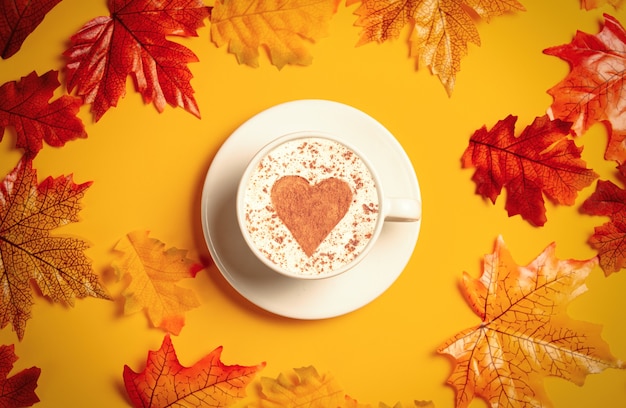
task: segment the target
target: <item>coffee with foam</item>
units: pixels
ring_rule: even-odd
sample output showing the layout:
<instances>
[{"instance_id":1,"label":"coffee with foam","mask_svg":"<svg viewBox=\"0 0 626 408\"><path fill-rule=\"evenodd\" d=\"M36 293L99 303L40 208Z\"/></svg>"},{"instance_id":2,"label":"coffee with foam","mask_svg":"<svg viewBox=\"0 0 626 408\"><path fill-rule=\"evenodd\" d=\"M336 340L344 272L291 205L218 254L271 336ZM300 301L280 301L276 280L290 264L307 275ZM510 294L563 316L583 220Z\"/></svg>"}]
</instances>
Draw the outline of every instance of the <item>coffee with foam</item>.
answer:
<instances>
[{"instance_id":1,"label":"coffee with foam","mask_svg":"<svg viewBox=\"0 0 626 408\"><path fill-rule=\"evenodd\" d=\"M379 195L375 180L365 162L349 147L328 138L310 136L289 140L275 147L264 156L250 174L244 192L244 226L253 245L269 262L293 275L318 277L338 271L354 261L367 246L378 226L379 208Z\"/></svg>"}]
</instances>

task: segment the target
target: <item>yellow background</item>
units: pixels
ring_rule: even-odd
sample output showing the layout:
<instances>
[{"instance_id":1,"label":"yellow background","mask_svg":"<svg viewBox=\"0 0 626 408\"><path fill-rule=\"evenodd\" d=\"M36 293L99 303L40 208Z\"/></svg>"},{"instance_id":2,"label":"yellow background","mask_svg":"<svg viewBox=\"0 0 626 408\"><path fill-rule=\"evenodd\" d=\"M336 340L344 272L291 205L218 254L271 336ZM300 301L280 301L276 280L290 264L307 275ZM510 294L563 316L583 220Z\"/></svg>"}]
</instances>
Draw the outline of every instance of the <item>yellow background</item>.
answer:
<instances>
[{"instance_id":1,"label":"yellow background","mask_svg":"<svg viewBox=\"0 0 626 408\"><path fill-rule=\"evenodd\" d=\"M408 57L407 30L397 41L355 47L360 31L355 25L354 7L341 4L331 23L329 36L312 45L313 65L306 67L288 66L279 71L263 55L260 69L238 65L234 56L210 43L208 26L200 30L199 38L176 40L191 48L201 61L190 65L202 120L170 106L160 115L153 107L144 105L129 81L126 96L95 125L86 106L80 112L89 136L58 149L45 146L33 162L40 178L72 174L76 182L94 181L82 202L81 221L57 230L55 234L79 236L92 244L87 254L113 296L122 290L111 269L113 244L133 230L151 230L151 236L203 259L209 258L200 225L200 191L211 159L232 131L253 115L276 104L296 99L317 98L334 100L354 106L377 119L393 133L407 151L419 180L424 203L421 233L409 265L389 290L370 304L345 316L319 321L301 321L275 316L254 306L238 295L212 266L184 284L196 291L203 305L187 313L186 327L172 339L182 365L190 365L222 344L225 364L253 365L268 362L259 376L274 377L295 367L314 365L320 373L331 373L349 395L364 403L431 400L440 408L453 407L455 394L445 383L453 365L434 350L454 333L479 323L461 296L457 285L463 270L478 278L483 255L492 252L496 237L501 233L517 263L526 265L554 240L559 258L589 259L596 254L585 242L604 218L579 215L578 206L594 191L595 184L582 191L574 207L547 206L548 223L542 228L533 227L519 217L508 218L502 195L494 206L473 193L472 170L460 168L460 158L472 133L484 125L490 127L509 114L518 115L518 133L546 110L552 100L546 92L570 71L566 62L543 54L542 49L570 42L577 29L596 35L607 12L626 24L626 12L607 7L591 11L580 10L579 0L522 0L528 10L478 23L482 46L471 45L462 65L453 94L449 98L439 80ZM150 327L144 314L123 316L121 300L78 299L73 309L38 297L21 343L9 326L0 331L1 344L14 344L19 359L13 372L36 365L42 370L37 389L41 407L129 407L122 381L123 365L142 371L148 351L158 349L165 333ZM0 83L17 80L35 70L39 75L63 66L62 54L71 35L92 18L108 14L104 1L63 0L46 18L14 57L0 62ZM616 357L626 359L626 332L624 324L626 271L606 277L596 268L588 280L589 291L574 301L569 309L571 317L603 324L602 334ZM589 376L583 388L554 377L544 383L555 407L585 406L626 407L626 373L618 369ZM614 179L615 164L602 160L607 138L603 126L595 126L576 142L584 145L583 159L604 179ZM0 169L3 175L12 170L20 156L12 130L6 132L0 146ZM477 400L471 407L485 406Z\"/></svg>"}]
</instances>

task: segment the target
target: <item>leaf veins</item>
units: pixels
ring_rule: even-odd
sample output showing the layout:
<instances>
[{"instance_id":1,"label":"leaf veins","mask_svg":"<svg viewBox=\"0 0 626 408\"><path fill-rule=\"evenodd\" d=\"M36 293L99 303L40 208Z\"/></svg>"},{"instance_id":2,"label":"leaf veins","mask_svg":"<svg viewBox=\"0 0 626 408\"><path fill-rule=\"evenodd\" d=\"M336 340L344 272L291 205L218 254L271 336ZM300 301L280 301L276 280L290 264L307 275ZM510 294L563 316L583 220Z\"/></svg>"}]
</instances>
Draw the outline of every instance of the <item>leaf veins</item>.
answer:
<instances>
[{"instance_id":1,"label":"leaf veins","mask_svg":"<svg viewBox=\"0 0 626 408\"><path fill-rule=\"evenodd\" d=\"M91 182L76 185L70 176L49 177L39 184L31 160L22 158L13 171L7 175L0 186L0 288L0 324L3 329L10 322L21 341L33 303L33 296L30 285L33 280L44 295L53 301L73 305L74 299L88 296L109 299L108 295L92 271L91 263L84 253L88 246L80 239L50 235L50 231L68 223L78 221L79 203Z\"/></svg>"},{"instance_id":2,"label":"leaf veins","mask_svg":"<svg viewBox=\"0 0 626 408\"><path fill-rule=\"evenodd\" d=\"M586 168L586 164L581 158L581 151L568 136L569 124L558 120L550 121L547 116L539 117L518 136L514 136L517 117L510 115L489 130L484 127L476 131L470 138L470 142L461 159L463 168L476 167L472 180L476 183L476 193L495 202L503 187L507 189L506 208L510 217L518 214L535 226L543 226L547 220L543 194L556 203L566 205L573 205L578 191L591 184L598 176L594 171Z\"/></svg>"},{"instance_id":3,"label":"leaf veins","mask_svg":"<svg viewBox=\"0 0 626 408\"><path fill-rule=\"evenodd\" d=\"M109 0L108 4L111 15L98 17L90 21L71 37L71 46L64 54L67 58L67 87L69 92L75 90L85 103L91 104L95 122L110 108L117 105L119 99L125 95L126 80L129 75L133 77L136 89L142 96L145 103L152 103L161 113L168 104L181 107L200 118L200 114L190 83L192 75L186 63L198 61L196 55L185 47L166 38L168 36L197 36L197 28L204 26L204 19L210 14L210 8L204 6L201 0L174 0L165 2L156 0Z\"/></svg>"},{"instance_id":4,"label":"leaf veins","mask_svg":"<svg viewBox=\"0 0 626 408\"><path fill-rule=\"evenodd\" d=\"M13 367L13 364L17 361L17 357L14 352L14 345L2 345L0 348L0 406L14 408L27 407L31 406L40 401L35 391L41 371L39 367L32 367L25 369L10 377L8 376Z\"/></svg>"},{"instance_id":5,"label":"leaf veins","mask_svg":"<svg viewBox=\"0 0 626 408\"><path fill-rule=\"evenodd\" d=\"M285 64L308 65L313 61L306 44L327 35L330 20L336 11L340 0L269 0L265 1L243 0L217 0L213 9L211 17L211 39L218 48L228 43L228 51L236 56L239 63L258 67L259 47L266 47L272 64L281 69Z\"/></svg>"},{"instance_id":6,"label":"leaf veins","mask_svg":"<svg viewBox=\"0 0 626 408\"><path fill-rule=\"evenodd\" d=\"M622 362L614 358L600 335L601 328L597 325L571 319L566 312L568 303L587 290L584 282L597 263L597 259L583 260L558 260L555 255L555 243L549 245L536 259L526 266L517 266L501 238L497 238L494 253L485 256L482 276L477 280L464 273L462 283L462 290L471 308L482 320L480 325L460 332L438 348L438 353L450 355L456 363L448 381L456 390L456 408L465 408L476 396L484 399L492 407L504 406L529 407L550 406L541 381L547 376L557 376L581 386L587 374L596 373L608 368L622 368Z\"/></svg>"},{"instance_id":7,"label":"leaf veins","mask_svg":"<svg viewBox=\"0 0 626 408\"><path fill-rule=\"evenodd\" d=\"M410 55L415 58L419 65L427 66L433 74L437 76L450 96L454 88L456 75L460 70L461 59L467 55L469 43L480 45L480 37L471 12L488 21L493 17L510 12L526 10L517 0L409 0L405 1L387 0L361 0L360 5L355 12L358 17L355 25L363 28L357 45L373 42L383 42L398 38L404 27L410 27ZM348 0L348 6L359 0Z\"/></svg>"},{"instance_id":8,"label":"leaf veins","mask_svg":"<svg viewBox=\"0 0 626 408\"><path fill-rule=\"evenodd\" d=\"M204 406L219 407L228 407L246 396L246 388L257 372L265 367L265 362L255 366L225 365L220 360L222 347L218 347L191 367L185 367L180 364L171 340L170 335L166 335L159 350L149 352L145 369L138 373L126 365L123 372L124 383L133 406L139 408L162 408L175 406L196 407Z\"/></svg>"}]
</instances>

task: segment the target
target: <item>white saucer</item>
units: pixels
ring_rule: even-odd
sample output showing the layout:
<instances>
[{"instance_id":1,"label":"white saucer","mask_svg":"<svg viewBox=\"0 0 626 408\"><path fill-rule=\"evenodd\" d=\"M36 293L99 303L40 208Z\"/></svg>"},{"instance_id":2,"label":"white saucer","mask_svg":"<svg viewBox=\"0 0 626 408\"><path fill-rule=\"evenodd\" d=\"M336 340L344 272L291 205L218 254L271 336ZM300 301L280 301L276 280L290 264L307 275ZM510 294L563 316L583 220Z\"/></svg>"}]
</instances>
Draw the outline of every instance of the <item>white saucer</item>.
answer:
<instances>
[{"instance_id":1,"label":"white saucer","mask_svg":"<svg viewBox=\"0 0 626 408\"><path fill-rule=\"evenodd\" d=\"M337 316L353 311L369 303L387 290L403 271L411 256L418 238L421 222L387 222L375 246L367 257L353 269L336 277L317 280L299 280L283 276L271 270L256 258L246 245L238 227L235 208L237 186L247 164L259 149L274 139L284 134L304 130L317 130L337 134L363 151L380 173L380 178L387 196L421 198L418 182L410 160L393 135L378 122L366 114L352 107L340 103L322 100L299 100L278 105L259 113L240 126L225 142L215 156L206 177L202 194L201 213L204 235L213 260L224 277L242 296L263 309L282 316L301 319L319 319Z\"/></svg>"}]
</instances>

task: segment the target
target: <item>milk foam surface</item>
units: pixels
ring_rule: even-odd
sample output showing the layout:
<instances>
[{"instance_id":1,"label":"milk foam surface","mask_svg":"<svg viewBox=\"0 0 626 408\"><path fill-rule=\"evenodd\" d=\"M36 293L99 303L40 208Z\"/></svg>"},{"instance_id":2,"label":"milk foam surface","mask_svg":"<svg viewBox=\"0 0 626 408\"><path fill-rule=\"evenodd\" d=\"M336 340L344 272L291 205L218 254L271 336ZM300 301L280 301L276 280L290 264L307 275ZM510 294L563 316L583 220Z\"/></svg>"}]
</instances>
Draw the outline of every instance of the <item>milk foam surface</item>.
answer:
<instances>
[{"instance_id":1,"label":"milk foam surface","mask_svg":"<svg viewBox=\"0 0 626 408\"><path fill-rule=\"evenodd\" d=\"M375 230L378 216L379 201L375 183L367 166L352 150L334 141L325 138L307 137L285 142L274 149L262 160L250 176L245 194L246 227L254 244L269 260L283 269L302 275L321 275L335 271L355 259L366 246ZM310 257L305 254L293 237L289 230L278 217L271 201L271 188L277 180L285 176L299 176L304 178L312 185L332 177L345 181L350 187L353 194L350 206L346 214L324 240Z\"/></svg>"}]
</instances>

